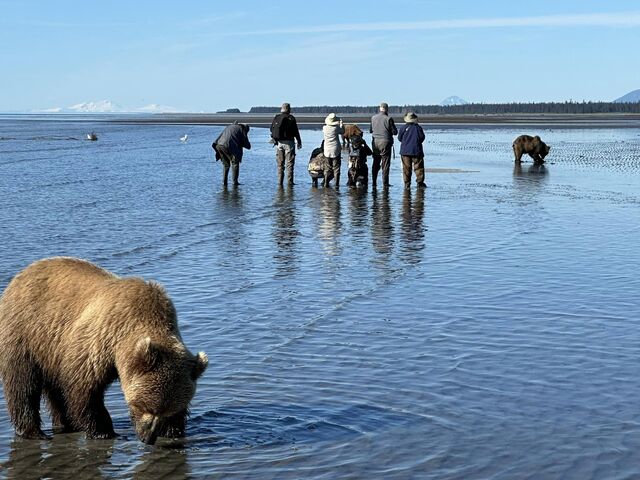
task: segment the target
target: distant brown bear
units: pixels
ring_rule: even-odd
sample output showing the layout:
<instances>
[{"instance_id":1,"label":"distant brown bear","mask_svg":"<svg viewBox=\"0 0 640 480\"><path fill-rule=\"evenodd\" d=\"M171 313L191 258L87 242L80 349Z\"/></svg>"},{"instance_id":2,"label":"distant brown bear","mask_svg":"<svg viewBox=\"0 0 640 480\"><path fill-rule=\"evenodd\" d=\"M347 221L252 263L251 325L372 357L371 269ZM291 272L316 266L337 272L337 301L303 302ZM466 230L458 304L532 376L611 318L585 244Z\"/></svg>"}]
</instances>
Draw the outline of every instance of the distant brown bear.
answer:
<instances>
[{"instance_id":1,"label":"distant brown bear","mask_svg":"<svg viewBox=\"0 0 640 480\"><path fill-rule=\"evenodd\" d=\"M534 163L539 164L544 163L544 159L548 154L551 148L543 142L539 136L532 137L528 135L521 135L514 140L513 145L513 149L516 163L520 163L522 155L526 152L534 161Z\"/></svg>"},{"instance_id":2,"label":"distant brown bear","mask_svg":"<svg viewBox=\"0 0 640 480\"><path fill-rule=\"evenodd\" d=\"M356 136L362 136L363 132L357 125L353 124L344 125L344 134L342 135L343 145L342 144L343 149L346 149L351 139Z\"/></svg>"},{"instance_id":3,"label":"distant brown bear","mask_svg":"<svg viewBox=\"0 0 640 480\"><path fill-rule=\"evenodd\" d=\"M85 431L88 438L110 438L115 436L111 418L104 405L104 392L113 381L119 378L138 437L145 443L153 444L158 437L184 437L188 407L196 388L196 382L208 365L207 356L201 351L196 357L188 351L181 339L174 306L160 285L137 278L120 278L88 262L79 259L58 257L35 262L14 277L0 298L0 374L10 418L18 435L29 438L47 438L41 430L40 401L43 392L48 404L56 432Z\"/></svg>"}]
</instances>

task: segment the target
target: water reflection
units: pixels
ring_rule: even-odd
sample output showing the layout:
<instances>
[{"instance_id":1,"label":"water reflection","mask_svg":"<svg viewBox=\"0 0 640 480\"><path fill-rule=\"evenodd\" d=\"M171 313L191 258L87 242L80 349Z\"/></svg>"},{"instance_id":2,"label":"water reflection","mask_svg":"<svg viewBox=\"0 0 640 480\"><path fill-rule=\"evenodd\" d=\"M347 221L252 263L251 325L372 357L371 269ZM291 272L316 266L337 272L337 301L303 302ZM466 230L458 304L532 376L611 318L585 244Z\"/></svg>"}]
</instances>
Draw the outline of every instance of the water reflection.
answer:
<instances>
[{"instance_id":1,"label":"water reflection","mask_svg":"<svg viewBox=\"0 0 640 480\"><path fill-rule=\"evenodd\" d=\"M421 262L423 256L422 251L425 247L425 241L424 212L425 190L421 188L413 192L410 190L404 190L400 232L402 240L400 257L410 264L416 264Z\"/></svg>"},{"instance_id":2,"label":"water reflection","mask_svg":"<svg viewBox=\"0 0 640 480\"><path fill-rule=\"evenodd\" d=\"M540 191L544 186L548 179L548 170L544 164L535 164L524 167L520 164L514 164L513 176L514 184L518 201L531 202L529 201L538 202Z\"/></svg>"},{"instance_id":3,"label":"water reflection","mask_svg":"<svg viewBox=\"0 0 640 480\"><path fill-rule=\"evenodd\" d=\"M191 469L187 461L187 452L183 449L170 446L162 446L158 445L145 452L140 462L136 465L132 479L140 480L147 479L152 480L188 478L191 473Z\"/></svg>"},{"instance_id":4,"label":"water reflection","mask_svg":"<svg viewBox=\"0 0 640 480\"><path fill-rule=\"evenodd\" d=\"M300 233L296 225L296 214L294 190L290 189L278 188L276 194L274 204L276 211L274 217L274 224L272 229L272 233L276 248L273 254L273 258L275 262L278 276L289 276L297 270L297 258L295 254L295 249L298 237Z\"/></svg>"},{"instance_id":5,"label":"water reflection","mask_svg":"<svg viewBox=\"0 0 640 480\"><path fill-rule=\"evenodd\" d=\"M107 478L104 474L103 469L110 464L115 440L85 441L80 433L70 435L54 435L52 440L47 441L27 440L16 437L11 444L11 449L8 462L4 465L6 474L8 479L51 478Z\"/></svg>"},{"instance_id":6,"label":"water reflection","mask_svg":"<svg viewBox=\"0 0 640 480\"><path fill-rule=\"evenodd\" d=\"M548 170L545 164L536 164L528 165L524 170L522 164L515 163L513 173L514 178L521 178L526 180L532 183L537 183L546 181L548 174Z\"/></svg>"},{"instance_id":7,"label":"water reflection","mask_svg":"<svg viewBox=\"0 0 640 480\"><path fill-rule=\"evenodd\" d=\"M393 249L393 228L391 211L389 203L389 192L387 188L380 192L376 189L372 193L371 218L371 227L372 243L374 251L381 255L372 257L374 262L382 261L387 264L390 259Z\"/></svg>"},{"instance_id":8,"label":"water reflection","mask_svg":"<svg viewBox=\"0 0 640 480\"><path fill-rule=\"evenodd\" d=\"M223 263L236 267L241 267L247 265L248 257L244 253L248 252L247 235L245 229L245 223L241 220L246 214L243 197L240 189L224 189L221 191L217 202L216 215L224 221L224 227L219 231L225 237L218 243L224 256Z\"/></svg>"},{"instance_id":9,"label":"water reflection","mask_svg":"<svg viewBox=\"0 0 640 480\"><path fill-rule=\"evenodd\" d=\"M353 188L349 190L350 208L349 208L352 227L357 230L359 229L366 228L368 221L368 194L366 189L362 188Z\"/></svg>"},{"instance_id":10,"label":"water reflection","mask_svg":"<svg viewBox=\"0 0 640 480\"><path fill-rule=\"evenodd\" d=\"M325 256L330 257L335 257L341 255L342 251L342 247L339 236L342 230L340 193L332 189L314 190L313 193L320 201L318 210L319 224L318 228L320 240L322 241Z\"/></svg>"}]
</instances>

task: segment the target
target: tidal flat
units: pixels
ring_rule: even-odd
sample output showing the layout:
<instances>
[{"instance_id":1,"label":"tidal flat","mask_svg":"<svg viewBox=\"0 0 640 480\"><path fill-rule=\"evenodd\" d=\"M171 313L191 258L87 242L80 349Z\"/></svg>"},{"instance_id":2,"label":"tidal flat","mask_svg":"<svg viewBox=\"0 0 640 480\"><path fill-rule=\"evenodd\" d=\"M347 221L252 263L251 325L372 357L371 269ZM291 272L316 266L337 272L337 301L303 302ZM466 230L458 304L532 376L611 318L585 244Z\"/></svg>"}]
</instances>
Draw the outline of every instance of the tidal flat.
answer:
<instances>
[{"instance_id":1,"label":"tidal flat","mask_svg":"<svg viewBox=\"0 0 640 480\"><path fill-rule=\"evenodd\" d=\"M294 188L277 189L274 151L265 128L250 129L252 148L241 163L240 188L225 190L210 146L223 127L206 125L165 125L0 119L0 290L20 270L36 259L63 254L88 259L118 274L140 276L162 282L175 304L186 345L209 354L210 366L198 385L184 442L163 440L151 448L137 441L118 383L107 391L107 405L119 437L108 441L87 441L79 434L55 435L51 441L16 440L0 397L0 478L269 478L604 479L640 477L640 277L640 128L426 127L426 190L403 190L399 155L392 160L390 189L313 188L305 166L322 133L303 129ZM552 148L544 166L514 165L511 140L524 133L541 136ZM99 141L84 141L87 133L96 131ZM45 414L45 432L52 432Z\"/></svg>"}]
</instances>

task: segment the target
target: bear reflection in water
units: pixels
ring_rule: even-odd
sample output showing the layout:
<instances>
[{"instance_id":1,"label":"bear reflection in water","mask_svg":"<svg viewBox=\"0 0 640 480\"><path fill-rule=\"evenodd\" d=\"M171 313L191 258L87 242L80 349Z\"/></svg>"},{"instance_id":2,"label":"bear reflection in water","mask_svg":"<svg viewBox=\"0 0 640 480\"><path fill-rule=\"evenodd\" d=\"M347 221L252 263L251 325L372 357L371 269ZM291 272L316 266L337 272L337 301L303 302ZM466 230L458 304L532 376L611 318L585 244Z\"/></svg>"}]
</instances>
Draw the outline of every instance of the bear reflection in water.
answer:
<instances>
[{"instance_id":1,"label":"bear reflection in water","mask_svg":"<svg viewBox=\"0 0 640 480\"><path fill-rule=\"evenodd\" d=\"M41 428L40 401L43 393L51 412L54 432L84 431L88 438L113 438L115 434L111 418L104 405L104 392L113 381L119 378L138 437L145 443L153 444L158 437L183 438L189 404L195 393L196 382L209 364L203 351L194 356L181 341L174 305L160 285L137 278L120 278L86 261L59 257L35 262L13 278L0 300L0 371L9 415L18 435L27 438L46 438Z\"/></svg>"}]
</instances>

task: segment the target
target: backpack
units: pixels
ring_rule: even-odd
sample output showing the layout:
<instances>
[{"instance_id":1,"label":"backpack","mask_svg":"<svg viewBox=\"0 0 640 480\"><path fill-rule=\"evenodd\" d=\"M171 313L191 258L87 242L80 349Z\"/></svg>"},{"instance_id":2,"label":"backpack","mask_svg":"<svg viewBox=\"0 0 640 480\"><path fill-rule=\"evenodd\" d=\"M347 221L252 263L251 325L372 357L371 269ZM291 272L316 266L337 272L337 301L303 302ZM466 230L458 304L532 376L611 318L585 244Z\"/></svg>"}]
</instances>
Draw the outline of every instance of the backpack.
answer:
<instances>
[{"instance_id":1,"label":"backpack","mask_svg":"<svg viewBox=\"0 0 640 480\"><path fill-rule=\"evenodd\" d=\"M349 156L351 157L355 157L360 158L360 151L363 146L364 143L362 137L358 135L352 137L349 146Z\"/></svg>"},{"instance_id":2,"label":"backpack","mask_svg":"<svg viewBox=\"0 0 640 480\"><path fill-rule=\"evenodd\" d=\"M289 122L289 114L278 114L274 119L272 126L272 133L271 135L274 140L282 140L286 139L287 135L287 126Z\"/></svg>"}]
</instances>

